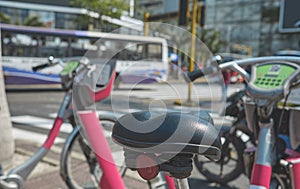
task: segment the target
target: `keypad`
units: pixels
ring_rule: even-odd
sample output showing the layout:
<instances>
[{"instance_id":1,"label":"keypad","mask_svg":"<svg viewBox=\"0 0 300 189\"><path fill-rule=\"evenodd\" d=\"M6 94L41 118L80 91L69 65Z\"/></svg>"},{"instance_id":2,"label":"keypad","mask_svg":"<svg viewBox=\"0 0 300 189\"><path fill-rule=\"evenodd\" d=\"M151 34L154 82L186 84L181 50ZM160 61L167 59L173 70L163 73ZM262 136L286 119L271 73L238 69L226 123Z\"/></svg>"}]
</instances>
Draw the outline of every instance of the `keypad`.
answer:
<instances>
[{"instance_id":1,"label":"keypad","mask_svg":"<svg viewBox=\"0 0 300 189\"><path fill-rule=\"evenodd\" d=\"M262 78L260 77L256 79L254 83L255 85L264 86L269 86L273 87L276 86L276 87L281 85L283 80L282 79L268 78Z\"/></svg>"}]
</instances>

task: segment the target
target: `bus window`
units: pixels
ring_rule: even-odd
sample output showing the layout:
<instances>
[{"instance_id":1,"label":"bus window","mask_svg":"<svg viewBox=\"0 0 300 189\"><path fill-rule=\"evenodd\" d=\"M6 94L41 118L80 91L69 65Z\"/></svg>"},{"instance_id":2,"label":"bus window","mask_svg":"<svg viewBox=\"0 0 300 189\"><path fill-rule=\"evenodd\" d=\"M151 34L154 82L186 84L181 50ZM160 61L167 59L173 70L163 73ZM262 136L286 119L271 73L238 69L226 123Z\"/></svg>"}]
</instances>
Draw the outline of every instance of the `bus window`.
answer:
<instances>
[{"instance_id":1,"label":"bus window","mask_svg":"<svg viewBox=\"0 0 300 189\"><path fill-rule=\"evenodd\" d=\"M91 42L94 42L88 38L72 38L71 42L72 56L82 56L89 50L93 51L97 51L97 46Z\"/></svg>"},{"instance_id":2,"label":"bus window","mask_svg":"<svg viewBox=\"0 0 300 189\"><path fill-rule=\"evenodd\" d=\"M142 58L143 60L152 59L157 59L161 60L162 58L162 45L160 44L149 43L147 44L139 44L138 48L140 53L142 54Z\"/></svg>"},{"instance_id":3,"label":"bus window","mask_svg":"<svg viewBox=\"0 0 300 189\"><path fill-rule=\"evenodd\" d=\"M32 38L30 35L22 34L12 34L10 35L6 35L4 39L3 37L3 42L5 45L5 49L7 49L3 51L3 55L6 56L19 56L34 57L36 56L37 48L37 44L38 44L37 40Z\"/></svg>"},{"instance_id":4,"label":"bus window","mask_svg":"<svg viewBox=\"0 0 300 189\"><path fill-rule=\"evenodd\" d=\"M5 56L11 56L10 53L10 48L12 48L11 45L11 36L9 35L4 35L6 36L2 37L2 55Z\"/></svg>"},{"instance_id":5,"label":"bus window","mask_svg":"<svg viewBox=\"0 0 300 189\"><path fill-rule=\"evenodd\" d=\"M162 59L162 45L160 44L148 44L148 57L146 58L151 59Z\"/></svg>"},{"instance_id":6,"label":"bus window","mask_svg":"<svg viewBox=\"0 0 300 189\"><path fill-rule=\"evenodd\" d=\"M63 57L67 56L68 52L68 43L66 40L62 40L61 37L55 36L46 36L41 38L40 46L39 51L39 56L42 57L46 57L55 55L55 57Z\"/></svg>"},{"instance_id":7,"label":"bus window","mask_svg":"<svg viewBox=\"0 0 300 189\"><path fill-rule=\"evenodd\" d=\"M132 67L130 74L137 74L142 77L152 77L158 81L166 81L168 65L167 59L168 55L167 42L164 38L141 36L137 36L118 34L109 35L99 32L95 32L64 30L58 29L21 26L15 26L7 24L1 24L1 38L3 47L2 52L4 57L2 65L15 68L22 70L31 70L31 66L44 63L45 59L51 55L58 58L77 56L83 56L88 52L89 59L90 57L100 58L104 60L113 58L116 62L116 71L119 73L131 66L136 65ZM49 69L42 73L59 73Z\"/></svg>"}]
</instances>

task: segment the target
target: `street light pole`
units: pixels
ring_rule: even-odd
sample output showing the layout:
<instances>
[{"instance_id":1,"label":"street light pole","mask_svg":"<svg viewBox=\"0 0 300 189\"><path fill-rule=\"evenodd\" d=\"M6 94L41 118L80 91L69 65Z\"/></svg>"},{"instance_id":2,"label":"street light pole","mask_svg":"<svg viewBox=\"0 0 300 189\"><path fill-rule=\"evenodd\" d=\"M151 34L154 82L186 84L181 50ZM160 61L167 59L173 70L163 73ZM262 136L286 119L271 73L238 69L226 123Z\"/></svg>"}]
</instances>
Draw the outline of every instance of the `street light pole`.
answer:
<instances>
[{"instance_id":1,"label":"street light pole","mask_svg":"<svg viewBox=\"0 0 300 189\"><path fill-rule=\"evenodd\" d=\"M129 12L129 16L132 17L134 16L134 0L130 0L129 3L130 8Z\"/></svg>"},{"instance_id":2,"label":"street light pole","mask_svg":"<svg viewBox=\"0 0 300 189\"><path fill-rule=\"evenodd\" d=\"M147 11L144 15L144 36L149 36L149 25L148 20L149 22L150 13L148 12Z\"/></svg>"}]
</instances>

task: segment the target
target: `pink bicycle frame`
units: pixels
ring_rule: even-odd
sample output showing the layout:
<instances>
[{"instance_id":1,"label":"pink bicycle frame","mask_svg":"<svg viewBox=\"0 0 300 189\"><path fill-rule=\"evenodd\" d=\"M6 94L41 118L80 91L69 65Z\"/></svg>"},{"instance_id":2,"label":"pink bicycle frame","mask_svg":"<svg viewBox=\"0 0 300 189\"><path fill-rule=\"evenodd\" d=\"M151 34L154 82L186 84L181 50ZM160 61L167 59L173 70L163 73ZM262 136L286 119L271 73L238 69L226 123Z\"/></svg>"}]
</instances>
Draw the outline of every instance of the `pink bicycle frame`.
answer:
<instances>
[{"instance_id":1,"label":"pink bicycle frame","mask_svg":"<svg viewBox=\"0 0 300 189\"><path fill-rule=\"evenodd\" d=\"M96 155L99 164L103 171L102 177L100 181L100 187L104 189L121 189L125 188L125 186L114 162L110 148L107 142L103 132L102 127L95 112L93 111L79 111L78 114L84 127L91 146Z\"/></svg>"},{"instance_id":2,"label":"pink bicycle frame","mask_svg":"<svg viewBox=\"0 0 300 189\"><path fill-rule=\"evenodd\" d=\"M255 162L253 166L252 175L251 173L250 189L269 189L270 185L271 178L272 172L272 163L273 161L272 156L274 152L274 139L273 126L273 122L265 124L259 124L261 129L260 130L258 147L256 153L256 158Z\"/></svg>"},{"instance_id":3,"label":"pink bicycle frame","mask_svg":"<svg viewBox=\"0 0 300 189\"><path fill-rule=\"evenodd\" d=\"M67 93L64 97L63 101L61 105L57 116L53 124L52 128L49 132L48 136L43 145L43 146L38 149L32 157L31 157L25 162L19 166L13 169L8 173L7 178L7 179L11 179L18 183L18 187L22 188L23 186L23 182L28 176L36 166L42 158L46 156L50 149L53 145L55 140L59 133L64 117L66 111L69 107L72 98L71 93ZM15 175L16 177L13 176Z\"/></svg>"},{"instance_id":4,"label":"pink bicycle frame","mask_svg":"<svg viewBox=\"0 0 300 189\"><path fill-rule=\"evenodd\" d=\"M99 184L101 188L106 189L125 189L125 186L117 167L112 156L112 152L111 151L108 143L104 135L101 124L95 111L91 110L84 110L76 112L81 122L84 127L90 144L96 155L99 164L103 171L103 174ZM94 101L98 101L103 99L109 96L115 79L115 71L114 71L106 87L100 91L96 92L93 97ZM176 189L174 179L164 174L165 180L166 178L166 183L169 189Z\"/></svg>"},{"instance_id":5,"label":"pink bicycle frame","mask_svg":"<svg viewBox=\"0 0 300 189\"><path fill-rule=\"evenodd\" d=\"M273 129L273 122L269 123L260 124L260 131L258 147L256 151L256 159L252 171L250 185L250 189L269 189L271 180L272 172L272 165L275 160L271 158L277 157L274 150L274 141L275 139ZM292 189L300 189L300 153L296 152L292 150L286 149L285 153L290 156L285 160L286 167L290 169L290 174Z\"/></svg>"}]
</instances>

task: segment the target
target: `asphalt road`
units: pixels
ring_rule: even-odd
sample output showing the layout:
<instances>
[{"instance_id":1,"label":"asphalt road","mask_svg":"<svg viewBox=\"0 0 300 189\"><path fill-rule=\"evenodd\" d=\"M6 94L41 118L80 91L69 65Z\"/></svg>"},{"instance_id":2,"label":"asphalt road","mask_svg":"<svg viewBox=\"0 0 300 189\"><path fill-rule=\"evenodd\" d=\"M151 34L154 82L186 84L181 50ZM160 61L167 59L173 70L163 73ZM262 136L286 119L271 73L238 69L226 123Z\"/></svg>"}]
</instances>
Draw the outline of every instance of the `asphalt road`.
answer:
<instances>
[{"instance_id":1,"label":"asphalt road","mask_svg":"<svg viewBox=\"0 0 300 189\"><path fill-rule=\"evenodd\" d=\"M171 109L178 110L178 107L169 102L173 102L174 98L165 99L169 96L168 94L175 91L168 89L156 92L156 88L141 88L133 90L128 86L123 87L113 92L113 98L109 98L96 106L100 110L112 110L116 111L111 105L112 102L118 104L118 111L125 112L140 109L154 108L158 109L165 108L169 110ZM54 114L58 109L61 101L63 98L64 92L60 91L19 91L15 92L9 91L7 95L10 111L12 117L28 115L43 118L48 118L52 119ZM201 188L207 189L220 188L237 188L244 189L248 188L248 179L242 175L236 180L229 183L225 186L221 186L207 182L205 178L194 168L192 175L189 180L192 189ZM198 86L197 90L204 91L199 96L203 99L208 98L209 93L207 91L206 86ZM242 87L239 85L229 86L229 93L233 92L237 89ZM128 95L130 100L129 106L127 100L124 104L124 99L128 99ZM210 105L204 104L203 107L210 107ZM159 98L165 98L164 101L159 100ZM38 129L32 132L39 132ZM178 90L180 90L181 86L178 86ZM186 110L191 110L189 106ZM22 133L18 135L22 137ZM182 106L179 110L182 110ZM168 102L164 104L163 102Z\"/></svg>"}]
</instances>

